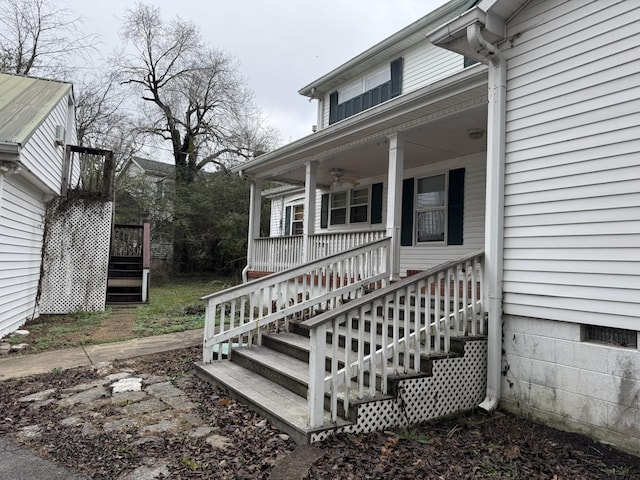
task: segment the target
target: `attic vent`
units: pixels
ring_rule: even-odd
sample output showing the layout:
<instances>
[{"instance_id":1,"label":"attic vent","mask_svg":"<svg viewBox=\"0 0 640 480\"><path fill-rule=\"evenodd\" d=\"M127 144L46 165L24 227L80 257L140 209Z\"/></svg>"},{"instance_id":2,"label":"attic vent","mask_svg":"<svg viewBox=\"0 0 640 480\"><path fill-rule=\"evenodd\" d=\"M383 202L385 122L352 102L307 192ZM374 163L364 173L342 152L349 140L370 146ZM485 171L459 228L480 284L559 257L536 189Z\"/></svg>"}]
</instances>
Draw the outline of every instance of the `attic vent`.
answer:
<instances>
[{"instance_id":1,"label":"attic vent","mask_svg":"<svg viewBox=\"0 0 640 480\"><path fill-rule=\"evenodd\" d=\"M55 143L60 146L65 144L65 128L61 125L56 125L55 130Z\"/></svg>"},{"instance_id":2,"label":"attic vent","mask_svg":"<svg viewBox=\"0 0 640 480\"><path fill-rule=\"evenodd\" d=\"M588 341L601 343L623 347L633 348L637 348L638 344L638 334L636 331L630 330L607 327L590 325L583 325L583 340Z\"/></svg>"}]
</instances>

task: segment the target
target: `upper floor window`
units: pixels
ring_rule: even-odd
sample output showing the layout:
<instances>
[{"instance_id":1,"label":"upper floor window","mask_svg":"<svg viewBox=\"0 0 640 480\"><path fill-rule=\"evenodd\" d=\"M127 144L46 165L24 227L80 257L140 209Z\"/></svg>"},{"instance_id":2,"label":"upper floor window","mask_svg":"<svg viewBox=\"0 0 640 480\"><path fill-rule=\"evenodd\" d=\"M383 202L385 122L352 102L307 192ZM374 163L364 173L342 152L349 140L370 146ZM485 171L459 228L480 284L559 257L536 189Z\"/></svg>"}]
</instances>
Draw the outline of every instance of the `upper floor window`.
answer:
<instances>
[{"instance_id":1,"label":"upper floor window","mask_svg":"<svg viewBox=\"0 0 640 480\"><path fill-rule=\"evenodd\" d=\"M342 120L401 94L402 80L403 58L398 58L388 65L373 71L354 82L348 84L330 94L329 109L329 125Z\"/></svg>"}]
</instances>

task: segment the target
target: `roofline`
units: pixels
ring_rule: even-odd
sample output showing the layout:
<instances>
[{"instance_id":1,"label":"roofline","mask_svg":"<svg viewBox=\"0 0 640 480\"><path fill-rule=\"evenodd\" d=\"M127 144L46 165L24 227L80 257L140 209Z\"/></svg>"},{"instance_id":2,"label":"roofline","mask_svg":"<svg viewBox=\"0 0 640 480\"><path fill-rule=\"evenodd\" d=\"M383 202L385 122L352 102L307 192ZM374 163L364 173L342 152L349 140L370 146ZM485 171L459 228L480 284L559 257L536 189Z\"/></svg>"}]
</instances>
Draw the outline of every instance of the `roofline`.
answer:
<instances>
[{"instance_id":1,"label":"roofline","mask_svg":"<svg viewBox=\"0 0 640 480\"><path fill-rule=\"evenodd\" d=\"M238 173L242 172L251 175L251 170L258 167L269 168L269 164L276 162L281 157L294 154L299 151L303 151L316 145L329 141L333 138L343 135L346 130L352 129L365 122L371 120L372 116L387 115L389 108L400 108L408 103L414 102L425 94L424 90L429 89L431 94L444 91L457 84L473 83L486 76L486 67L474 66L461 71L452 76L418 90L405 94L373 107L368 111L373 115L367 115L366 111L313 133L277 149L235 166L230 171Z\"/></svg>"},{"instance_id":2,"label":"roofline","mask_svg":"<svg viewBox=\"0 0 640 480\"><path fill-rule=\"evenodd\" d=\"M447 18L457 11L466 10L477 1L475 0L451 0L433 11L395 33L326 74L298 90L298 94L312 98L317 98L319 94L326 93L323 89L323 85L327 84L332 80L359 65L383 53L401 41L409 38L413 35L420 34L422 30L429 27L435 28L442 24ZM419 40L426 41L424 35L420 35Z\"/></svg>"}]
</instances>

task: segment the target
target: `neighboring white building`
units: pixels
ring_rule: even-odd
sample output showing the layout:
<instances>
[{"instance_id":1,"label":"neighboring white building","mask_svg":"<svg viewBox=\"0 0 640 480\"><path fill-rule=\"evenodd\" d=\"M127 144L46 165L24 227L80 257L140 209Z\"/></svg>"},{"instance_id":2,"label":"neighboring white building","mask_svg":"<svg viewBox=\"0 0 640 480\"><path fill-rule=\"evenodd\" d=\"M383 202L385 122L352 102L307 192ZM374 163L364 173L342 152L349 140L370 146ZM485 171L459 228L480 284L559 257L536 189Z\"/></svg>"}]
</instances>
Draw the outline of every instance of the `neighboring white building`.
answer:
<instances>
[{"instance_id":1,"label":"neighboring white building","mask_svg":"<svg viewBox=\"0 0 640 480\"><path fill-rule=\"evenodd\" d=\"M529 0L452 1L299 90L318 103L317 132L237 167L252 184L252 213L249 229L248 272L280 271L385 236L390 239L391 280L483 249L486 293L483 301L489 322L486 397L479 405L487 411L502 407L607 441L634 453L640 452L640 127L640 3L615 1ZM274 181L289 184L298 190L271 192L271 238L257 238L262 184Z\"/></svg>"},{"instance_id":2,"label":"neighboring white building","mask_svg":"<svg viewBox=\"0 0 640 480\"><path fill-rule=\"evenodd\" d=\"M38 315L36 304L41 267L45 203L61 193L65 150L66 145L75 143L75 123L73 90L69 83L4 74L0 74L0 337L16 329L28 319Z\"/></svg>"}]
</instances>

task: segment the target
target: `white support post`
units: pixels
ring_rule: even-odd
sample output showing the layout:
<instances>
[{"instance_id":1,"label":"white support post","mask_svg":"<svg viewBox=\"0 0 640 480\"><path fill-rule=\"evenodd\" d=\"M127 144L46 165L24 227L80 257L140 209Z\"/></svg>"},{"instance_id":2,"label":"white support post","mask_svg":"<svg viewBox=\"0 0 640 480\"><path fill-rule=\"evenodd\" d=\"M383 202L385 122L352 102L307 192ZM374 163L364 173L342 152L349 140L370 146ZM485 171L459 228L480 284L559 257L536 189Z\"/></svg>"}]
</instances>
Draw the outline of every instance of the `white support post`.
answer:
<instances>
[{"instance_id":1,"label":"white support post","mask_svg":"<svg viewBox=\"0 0 640 480\"><path fill-rule=\"evenodd\" d=\"M303 250L302 261L305 263L311 260L311 252L310 238L314 233L316 209L316 193L317 171L317 161L311 161L306 163L305 182L305 199L303 219Z\"/></svg>"},{"instance_id":2,"label":"white support post","mask_svg":"<svg viewBox=\"0 0 640 480\"><path fill-rule=\"evenodd\" d=\"M322 427L324 420L324 389L325 367L327 326L324 324L310 330L310 340L309 371L310 377L308 393L309 419L309 426L312 428Z\"/></svg>"},{"instance_id":3,"label":"white support post","mask_svg":"<svg viewBox=\"0 0 640 480\"><path fill-rule=\"evenodd\" d=\"M247 272L252 269L255 262L255 244L254 240L259 237L261 216L261 204L262 180L254 180L251 182L250 193L250 206L248 232L247 257L247 266L245 269ZM244 282L248 281L245 277Z\"/></svg>"},{"instance_id":4,"label":"white support post","mask_svg":"<svg viewBox=\"0 0 640 480\"><path fill-rule=\"evenodd\" d=\"M390 254L391 266L391 280L396 280L399 278L400 266L400 232L401 226L402 192L404 161L404 139L401 134L396 133L388 136L389 146L388 172L387 211L387 236L391 238L391 250Z\"/></svg>"}]
</instances>

